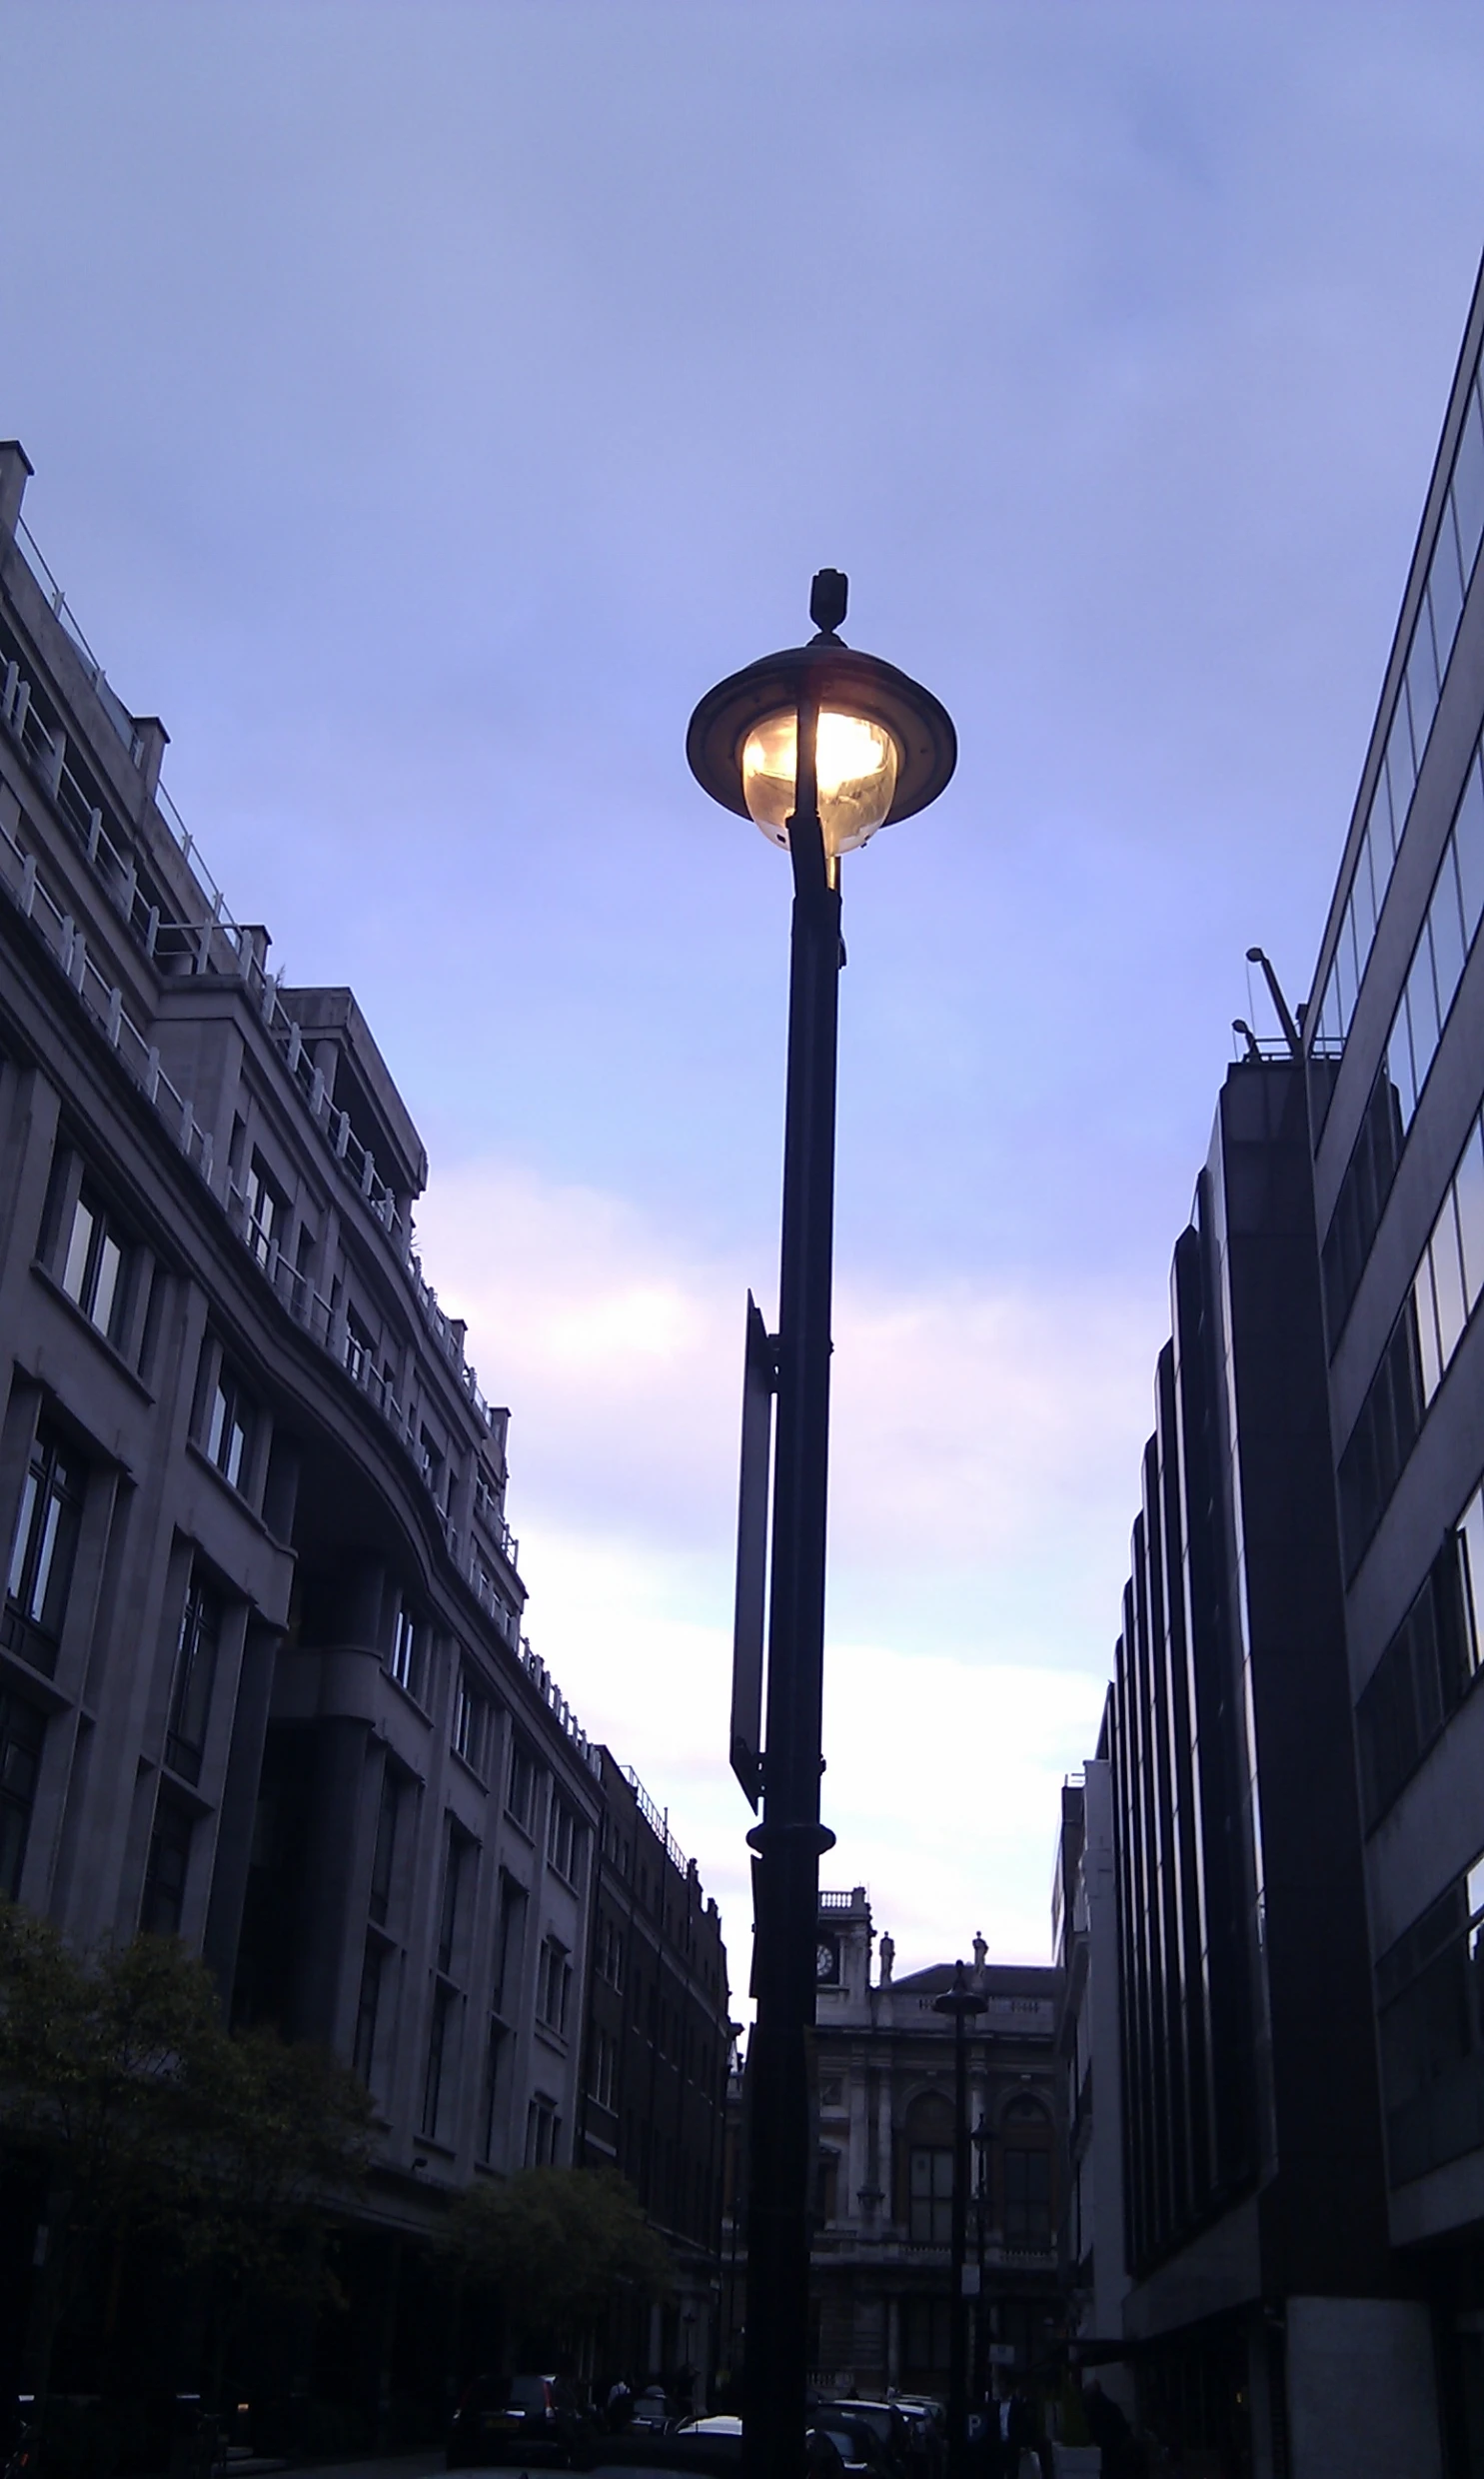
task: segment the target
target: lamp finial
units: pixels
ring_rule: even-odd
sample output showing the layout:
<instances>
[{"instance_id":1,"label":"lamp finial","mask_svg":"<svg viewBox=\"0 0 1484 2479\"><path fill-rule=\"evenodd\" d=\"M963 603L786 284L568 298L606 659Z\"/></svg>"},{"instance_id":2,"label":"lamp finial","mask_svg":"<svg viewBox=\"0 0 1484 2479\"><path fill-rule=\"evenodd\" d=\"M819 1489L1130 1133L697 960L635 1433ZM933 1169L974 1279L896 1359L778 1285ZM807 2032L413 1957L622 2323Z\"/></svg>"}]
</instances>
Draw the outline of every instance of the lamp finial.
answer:
<instances>
[{"instance_id":1,"label":"lamp finial","mask_svg":"<svg viewBox=\"0 0 1484 2479\"><path fill-rule=\"evenodd\" d=\"M812 581L809 607L810 617L815 627L821 634L832 635L837 631L845 616L847 605L848 580L845 574L834 569L824 569L816 573Z\"/></svg>"}]
</instances>

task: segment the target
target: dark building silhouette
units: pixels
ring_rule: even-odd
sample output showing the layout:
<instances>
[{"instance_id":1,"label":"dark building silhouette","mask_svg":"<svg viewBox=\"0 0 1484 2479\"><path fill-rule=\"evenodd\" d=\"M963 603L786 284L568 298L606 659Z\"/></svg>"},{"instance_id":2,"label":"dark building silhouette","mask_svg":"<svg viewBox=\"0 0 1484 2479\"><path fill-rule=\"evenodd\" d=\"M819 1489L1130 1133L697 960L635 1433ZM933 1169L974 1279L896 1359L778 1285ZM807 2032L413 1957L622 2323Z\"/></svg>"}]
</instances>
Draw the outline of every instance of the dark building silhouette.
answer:
<instances>
[{"instance_id":1,"label":"dark building silhouette","mask_svg":"<svg viewBox=\"0 0 1484 2479\"><path fill-rule=\"evenodd\" d=\"M584 2064L575 2156L581 2164L621 2169L670 2248L677 2272L675 2295L663 2304L629 2307L617 2301L607 2342L614 2364L636 2377L668 2378L698 2401L717 2355L724 2132L732 2031L726 1955L716 1901L704 1899L696 1864L686 1858L637 1776L600 1749L602 1812L594 1887Z\"/></svg>"}]
</instances>

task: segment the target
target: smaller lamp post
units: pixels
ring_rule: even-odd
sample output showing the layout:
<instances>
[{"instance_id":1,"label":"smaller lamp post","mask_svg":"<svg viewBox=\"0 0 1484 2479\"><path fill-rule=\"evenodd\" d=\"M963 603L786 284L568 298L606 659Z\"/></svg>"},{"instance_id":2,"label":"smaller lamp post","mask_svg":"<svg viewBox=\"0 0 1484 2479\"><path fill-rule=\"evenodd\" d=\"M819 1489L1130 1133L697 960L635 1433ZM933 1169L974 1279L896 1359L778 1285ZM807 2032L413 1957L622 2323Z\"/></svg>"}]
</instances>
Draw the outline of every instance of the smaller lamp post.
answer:
<instances>
[{"instance_id":1,"label":"smaller lamp post","mask_svg":"<svg viewBox=\"0 0 1484 2479\"><path fill-rule=\"evenodd\" d=\"M969 1986L962 1960L955 1963L953 1986L933 2000L934 2010L952 2017L954 2045L954 2137L951 2224L951 2305L948 2422L948 2479L964 2479L967 2467L966 2337L964 2307L969 2131L967 2123L967 2073L966 2034L969 2020L983 2010L983 1998Z\"/></svg>"}]
</instances>

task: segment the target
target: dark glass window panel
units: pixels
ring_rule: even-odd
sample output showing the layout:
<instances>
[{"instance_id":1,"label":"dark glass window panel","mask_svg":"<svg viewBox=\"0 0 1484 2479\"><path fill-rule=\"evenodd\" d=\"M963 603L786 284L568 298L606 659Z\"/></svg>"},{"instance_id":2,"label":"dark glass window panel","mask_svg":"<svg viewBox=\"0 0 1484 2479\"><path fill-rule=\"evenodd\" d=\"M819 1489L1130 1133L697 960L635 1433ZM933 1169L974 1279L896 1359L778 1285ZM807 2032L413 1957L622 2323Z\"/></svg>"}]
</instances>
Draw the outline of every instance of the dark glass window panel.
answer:
<instances>
[{"instance_id":1,"label":"dark glass window panel","mask_svg":"<svg viewBox=\"0 0 1484 2479\"><path fill-rule=\"evenodd\" d=\"M222 1598L200 1575L193 1574L187 1591L179 1633L165 1757L172 1770L191 1782L199 1781L224 1614Z\"/></svg>"},{"instance_id":2,"label":"dark glass window panel","mask_svg":"<svg viewBox=\"0 0 1484 2479\"><path fill-rule=\"evenodd\" d=\"M454 1993L444 1986L435 1989L424 2085L421 2130L426 2137L437 2137L446 2068Z\"/></svg>"},{"instance_id":3,"label":"dark glass window panel","mask_svg":"<svg viewBox=\"0 0 1484 2479\"><path fill-rule=\"evenodd\" d=\"M126 1304L127 1285L125 1276L130 1254L129 1240L107 1209L85 1189L76 1200L62 1257L61 1285L106 1338L118 1342Z\"/></svg>"},{"instance_id":4,"label":"dark glass window panel","mask_svg":"<svg viewBox=\"0 0 1484 2479\"><path fill-rule=\"evenodd\" d=\"M1429 575L1429 598L1432 608L1434 638L1440 670L1445 676L1456 633L1463 600L1463 589L1451 493L1445 501Z\"/></svg>"},{"instance_id":5,"label":"dark glass window panel","mask_svg":"<svg viewBox=\"0 0 1484 2479\"><path fill-rule=\"evenodd\" d=\"M1446 1022L1464 965L1466 948L1458 882L1451 841L1444 853L1428 914L1440 1018Z\"/></svg>"},{"instance_id":6,"label":"dark glass window panel","mask_svg":"<svg viewBox=\"0 0 1484 2479\"><path fill-rule=\"evenodd\" d=\"M446 1974L452 1971L458 1931L460 1896L467 1846L462 1837L451 1828L447 1842L438 1947L438 1969Z\"/></svg>"},{"instance_id":7,"label":"dark glass window panel","mask_svg":"<svg viewBox=\"0 0 1484 2479\"><path fill-rule=\"evenodd\" d=\"M46 1720L40 1712L8 1688L0 1687L0 1893L14 1900L18 1896L36 1791Z\"/></svg>"},{"instance_id":8,"label":"dark glass window panel","mask_svg":"<svg viewBox=\"0 0 1484 2479\"><path fill-rule=\"evenodd\" d=\"M1400 844L1416 778L1416 771L1405 681L1400 684L1387 744L1386 761L1393 835L1393 849Z\"/></svg>"},{"instance_id":9,"label":"dark glass window panel","mask_svg":"<svg viewBox=\"0 0 1484 2479\"><path fill-rule=\"evenodd\" d=\"M1406 985L1407 1010L1412 1040L1413 1072L1416 1092L1420 1095L1437 1046L1440 1027L1429 936L1425 927L1420 938Z\"/></svg>"},{"instance_id":10,"label":"dark glass window panel","mask_svg":"<svg viewBox=\"0 0 1484 2479\"><path fill-rule=\"evenodd\" d=\"M501 2063L507 2038L505 2027L498 2021L492 2020L489 2027L482 2098L480 2158L488 2161L493 2158L495 2150L496 2124L501 2084Z\"/></svg>"},{"instance_id":11,"label":"dark glass window panel","mask_svg":"<svg viewBox=\"0 0 1484 2479\"><path fill-rule=\"evenodd\" d=\"M50 1670L62 1628L71 1585L86 1481L86 1465L64 1442L43 1426L38 1431L23 1484L7 1582L7 1598L11 1610L41 1643L21 1635L15 1647Z\"/></svg>"},{"instance_id":12,"label":"dark glass window panel","mask_svg":"<svg viewBox=\"0 0 1484 2479\"><path fill-rule=\"evenodd\" d=\"M1454 1189L1463 1258L1465 1289L1470 1314L1484 1291L1484 1133L1476 1121L1455 1176Z\"/></svg>"},{"instance_id":13,"label":"dark glass window panel","mask_svg":"<svg viewBox=\"0 0 1484 2479\"><path fill-rule=\"evenodd\" d=\"M363 2080L370 2088L374 2069L376 2036L387 1950L378 1939L371 1938L366 1943L353 2044L353 2065Z\"/></svg>"},{"instance_id":14,"label":"dark glass window panel","mask_svg":"<svg viewBox=\"0 0 1484 2479\"><path fill-rule=\"evenodd\" d=\"M174 1936L180 1933L193 1828L191 1818L171 1800L162 1796L157 1803L148 1857L140 1921L141 1929L147 1933Z\"/></svg>"},{"instance_id":15,"label":"dark glass window panel","mask_svg":"<svg viewBox=\"0 0 1484 2479\"><path fill-rule=\"evenodd\" d=\"M1477 381L1470 397L1455 458L1451 490L1458 533L1461 561L1466 580L1470 578L1484 527L1484 427L1481 423Z\"/></svg>"},{"instance_id":16,"label":"dark glass window panel","mask_svg":"<svg viewBox=\"0 0 1484 2479\"><path fill-rule=\"evenodd\" d=\"M1430 1251L1438 1319L1441 1369L1448 1366L1468 1316L1453 1198L1450 1192L1444 1201L1431 1240Z\"/></svg>"},{"instance_id":17,"label":"dark glass window panel","mask_svg":"<svg viewBox=\"0 0 1484 2479\"><path fill-rule=\"evenodd\" d=\"M1470 769L1453 828L1453 839L1459 878L1466 939L1471 944L1484 911L1484 769L1477 754Z\"/></svg>"},{"instance_id":18,"label":"dark glass window panel","mask_svg":"<svg viewBox=\"0 0 1484 2479\"><path fill-rule=\"evenodd\" d=\"M373 1859L369 1904L370 1917L376 1924L385 1925L389 1914L402 1792L402 1783L389 1762L384 1770Z\"/></svg>"},{"instance_id":19,"label":"dark glass window panel","mask_svg":"<svg viewBox=\"0 0 1484 2479\"><path fill-rule=\"evenodd\" d=\"M232 1372L224 1366L218 1375L209 1410L206 1443L207 1456L233 1487L241 1487L248 1462L257 1410Z\"/></svg>"},{"instance_id":20,"label":"dark glass window panel","mask_svg":"<svg viewBox=\"0 0 1484 2479\"><path fill-rule=\"evenodd\" d=\"M1003 2160L1005 2203L1005 2235L1007 2243L1048 2243L1050 2234L1050 2158L1047 2150L1007 2146Z\"/></svg>"},{"instance_id":21,"label":"dark glass window panel","mask_svg":"<svg viewBox=\"0 0 1484 2479\"><path fill-rule=\"evenodd\" d=\"M953 2175L953 2156L951 2148L914 2147L909 2153L909 2236L913 2243L945 2246L950 2243Z\"/></svg>"},{"instance_id":22,"label":"dark glass window panel","mask_svg":"<svg viewBox=\"0 0 1484 2479\"><path fill-rule=\"evenodd\" d=\"M1406 670L1407 689L1410 701L1413 738L1419 770L1436 709L1438 690L1437 668L1427 604L1425 597L1416 622Z\"/></svg>"}]
</instances>

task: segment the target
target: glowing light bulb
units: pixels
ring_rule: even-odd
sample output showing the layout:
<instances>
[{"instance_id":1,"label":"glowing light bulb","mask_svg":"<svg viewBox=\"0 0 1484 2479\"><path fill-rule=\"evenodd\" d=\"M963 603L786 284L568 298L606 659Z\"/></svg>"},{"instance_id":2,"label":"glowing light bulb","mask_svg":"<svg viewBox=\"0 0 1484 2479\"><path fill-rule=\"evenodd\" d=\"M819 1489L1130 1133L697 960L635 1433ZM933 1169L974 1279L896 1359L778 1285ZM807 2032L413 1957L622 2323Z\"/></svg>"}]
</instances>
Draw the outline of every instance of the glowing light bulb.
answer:
<instances>
[{"instance_id":1,"label":"glowing light bulb","mask_svg":"<svg viewBox=\"0 0 1484 2479\"><path fill-rule=\"evenodd\" d=\"M893 736L881 726L858 716L827 710L819 712L814 740L818 809L826 854L833 856L862 846L888 816L895 790L898 756ZM749 815L768 839L786 849L795 796L797 719L791 708L766 717L749 734L742 753L742 789Z\"/></svg>"}]
</instances>

